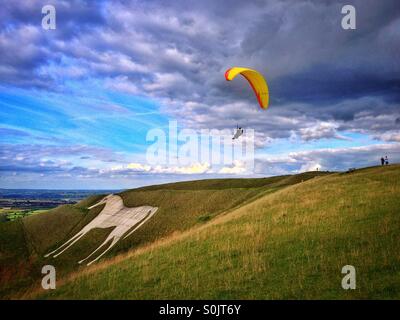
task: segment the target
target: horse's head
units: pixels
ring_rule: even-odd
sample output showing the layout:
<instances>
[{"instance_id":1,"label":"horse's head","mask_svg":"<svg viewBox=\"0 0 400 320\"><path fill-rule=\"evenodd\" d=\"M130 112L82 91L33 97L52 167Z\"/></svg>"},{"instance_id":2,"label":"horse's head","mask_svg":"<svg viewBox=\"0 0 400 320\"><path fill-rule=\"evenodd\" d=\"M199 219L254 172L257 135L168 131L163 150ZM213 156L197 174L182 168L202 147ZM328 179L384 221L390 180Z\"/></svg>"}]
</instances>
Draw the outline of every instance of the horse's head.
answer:
<instances>
[{"instance_id":1,"label":"horse's head","mask_svg":"<svg viewBox=\"0 0 400 320\"><path fill-rule=\"evenodd\" d=\"M107 202L110 198L114 196L115 195L111 194L108 195L103 198L97 203L87 208L90 209L91 209L103 204L107 203Z\"/></svg>"}]
</instances>

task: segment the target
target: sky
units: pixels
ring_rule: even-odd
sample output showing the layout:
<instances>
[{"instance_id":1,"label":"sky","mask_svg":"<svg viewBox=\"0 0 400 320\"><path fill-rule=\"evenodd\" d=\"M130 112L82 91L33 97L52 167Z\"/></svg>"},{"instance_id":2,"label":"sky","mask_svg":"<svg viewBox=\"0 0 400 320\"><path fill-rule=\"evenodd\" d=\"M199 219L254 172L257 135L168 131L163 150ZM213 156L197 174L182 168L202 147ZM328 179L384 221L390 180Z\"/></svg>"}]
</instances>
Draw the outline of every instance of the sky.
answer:
<instances>
[{"instance_id":1,"label":"sky","mask_svg":"<svg viewBox=\"0 0 400 320\"><path fill-rule=\"evenodd\" d=\"M0 158L0 188L91 189L119 189L184 180L233 177L258 177L297 173L312 170L340 171L355 167L378 165L382 156L388 156L390 163L400 162L400 8L397 1L303 1L299 0L265 1L164 0L128 1L42 1L38 0L10 1L0 0ZM217 165L194 156L189 162L149 163L147 156L150 147L149 132L162 131L168 136L171 123L176 123L179 131L190 130L197 134L203 130L223 130L232 135L237 125L246 129L242 140L247 140L246 132L254 131L254 167L250 170L240 161ZM230 82L225 81L224 72L232 66L250 67L259 71L266 77L270 92L270 107L266 110L260 109L250 86L240 77ZM346 4L352 4L356 11L356 29L343 30L341 8ZM42 7L49 4L56 8L56 29L45 30L42 26Z\"/></svg>"}]
</instances>

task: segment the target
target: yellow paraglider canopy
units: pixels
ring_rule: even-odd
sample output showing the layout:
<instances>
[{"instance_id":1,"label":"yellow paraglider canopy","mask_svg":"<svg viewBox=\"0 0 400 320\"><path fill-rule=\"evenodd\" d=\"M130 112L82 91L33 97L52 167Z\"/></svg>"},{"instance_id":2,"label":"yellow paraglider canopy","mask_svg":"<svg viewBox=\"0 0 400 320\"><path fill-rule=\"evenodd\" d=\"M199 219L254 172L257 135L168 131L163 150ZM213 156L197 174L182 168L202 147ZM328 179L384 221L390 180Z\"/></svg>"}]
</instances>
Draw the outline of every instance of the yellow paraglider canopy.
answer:
<instances>
[{"instance_id":1,"label":"yellow paraglider canopy","mask_svg":"<svg viewBox=\"0 0 400 320\"><path fill-rule=\"evenodd\" d=\"M229 69L225 73L225 77L227 81L231 81L239 74L246 78L246 79L250 84L254 91L257 97L260 107L267 110L269 103L269 92L267 84L262 74L255 70L248 68L238 67L234 67Z\"/></svg>"}]
</instances>

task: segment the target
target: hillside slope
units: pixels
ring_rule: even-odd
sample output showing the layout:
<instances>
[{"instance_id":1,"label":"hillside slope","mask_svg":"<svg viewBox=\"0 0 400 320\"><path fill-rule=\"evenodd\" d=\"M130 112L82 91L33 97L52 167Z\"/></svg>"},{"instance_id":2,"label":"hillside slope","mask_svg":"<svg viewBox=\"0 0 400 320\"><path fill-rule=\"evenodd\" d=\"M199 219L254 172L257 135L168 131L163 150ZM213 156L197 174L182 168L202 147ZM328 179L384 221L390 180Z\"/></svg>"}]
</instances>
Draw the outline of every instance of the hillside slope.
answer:
<instances>
[{"instance_id":1,"label":"hillside slope","mask_svg":"<svg viewBox=\"0 0 400 320\"><path fill-rule=\"evenodd\" d=\"M292 299L300 298L313 299L361 298L400 299L400 165L365 169L347 174L335 174L311 180L282 189L272 194L267 194L235 210L228 215L219 216L212 221L176 236L160 241L124 256L120 256L87 269L62 280L55 291L48 292L38 291L29 297L41 298L110 299ZM345 291L341 288L342 267L349 264L355 266L357 273L357 289Z\"/></svg>"},{"instance_id":2,"label":"hillside slope","mask_svg":"<svg viewBox=\"0 0 400 320\"><path fill-rule=\"evenodd\" d=\"M127 238L119 242L104 258L111 257L190 229L213 219L220 214L224 214L258 197L281 189L289 185L310 179L314 177L328 174L321 172L311 172L297 175L255 179L220 179L195 181L161 185L129 190L119 193L127 207L135 207L145 205L149 205L160 208L155 215L133 234ZM89 210L88 207L100 200L103 196L95 196L84 200L77 204L64 206L10 223L0 223L0 250L0 297L8 297L38 282L41 276L40 270L43 265L50 264L56 266L58 277L63 277L76 270L83 270L87 267L78 265L78 261L85 257L104 241L112 229L95 229L91 231L64 253L56 258L44 258L45 254L53 250L70 238L96 217L104 206L99 206ZM15 265L20 265L19 271L15 272Z\"/></svg>"}]
</instances>

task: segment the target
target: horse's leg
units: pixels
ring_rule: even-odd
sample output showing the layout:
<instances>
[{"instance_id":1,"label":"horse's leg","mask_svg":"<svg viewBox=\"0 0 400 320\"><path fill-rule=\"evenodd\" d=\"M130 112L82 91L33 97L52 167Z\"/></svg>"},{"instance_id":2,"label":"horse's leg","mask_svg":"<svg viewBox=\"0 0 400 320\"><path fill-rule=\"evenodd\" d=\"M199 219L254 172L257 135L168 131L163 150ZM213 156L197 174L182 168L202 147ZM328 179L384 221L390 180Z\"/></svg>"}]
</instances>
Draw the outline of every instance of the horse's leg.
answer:
<instances>
[{"instance_id":1,"label":"horse's leg","mask_svg":"<svg viewBox=\"0 0 400 320\"><path fill-rule=\"evenodd\" d=\"M114 237L114 238L110 246L101 254L95 259L88 263L87 266L88 266L95 262L99 259L107 252L118 242L120 238L119 237L117 238Z\"/></svg>"},{"instance_id":2,"label":"horse's leg","mask_svg":"<svg viewBox=\"0 0 400 320\"><path fill-rule=\"evenodd\" d=\"M134 232L140 227L148 220L154 215L157 210L157 208L153 213L151 209L147 216L143 219L141 223L124 237L123 239L125 239Z\"/></svg>"},{"instance_id":3,"label":"horse's leg","mask_svg":"<svg viewBox=\"0 0 400 320\"><path fill-rule=\"evenodd\" d=\"M112 239L114 238L114 236L110 234L102 244L98 247L91 253L85 258L79 261L78 263L80 264L86 260L90 257L102 247Z\"/></svg>"},{"instance_id":4,"label":"horse's leg","mask_svg":"<svg viewBox=\"0 0 400 320\"><path fill-rule=\"evenodd\" d=\"M65 248L61 251L53 256L54 258L58 256L64 252L69 248L87 233L85 232L81 232L83 233L79 234L79 237L78 237L73 241Z\"/></svg>"},{"instance_id":5,"label":"horse's leg","mask_svg":"<svg viewBox=\"0 0 400 320\"><path fill-rule=\"evenodd\" d=\"M59 250L65 246L70 242L83 233L83 229L80 231L67 241L59 247L53 251L45 255L44 257L47 257L51 255Z\"/></svg>"}]
</instances>

